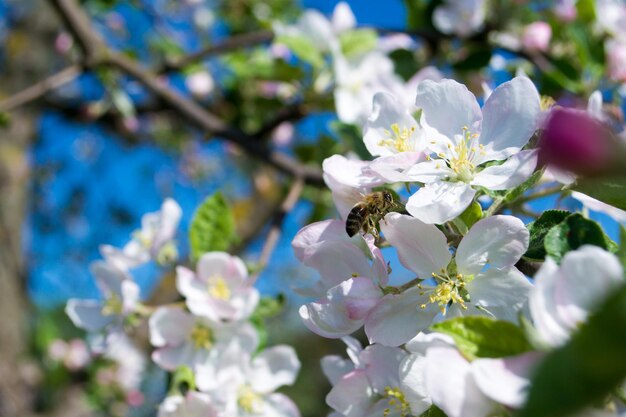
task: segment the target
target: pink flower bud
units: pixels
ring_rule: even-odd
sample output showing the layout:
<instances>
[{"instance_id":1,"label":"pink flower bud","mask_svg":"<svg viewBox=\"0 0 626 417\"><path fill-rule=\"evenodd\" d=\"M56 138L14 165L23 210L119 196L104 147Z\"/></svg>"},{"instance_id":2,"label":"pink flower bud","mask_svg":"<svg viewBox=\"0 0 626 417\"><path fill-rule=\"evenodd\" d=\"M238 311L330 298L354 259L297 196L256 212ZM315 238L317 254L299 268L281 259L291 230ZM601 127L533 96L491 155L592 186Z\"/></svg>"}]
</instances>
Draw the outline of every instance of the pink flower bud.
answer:
<instances>
[{"instance_id":1,"label":"pink flower bud","mask_svg":"<svg viewBox=\"0 0 626 417\"><path fill-rule=\"evenodd\" d=\"M610 134L604 126L585 112L577 110L557 107L553 109L548 117L543 135L539 145L540 151L539 158L542 163L552 165L565 170L581 174L596 174L607 170L611 166L613 147L610 141Z\"/></svg>"},{"instance_id":2,"label":"pink flower bud","mask_svg":"<svg viewBox=\"0 0 626 417\"><path fill-rule=\"evenodd\" d=\"M61 32L55 40L55 49L58 53L62 54L66 54L70 50L73 45L73 40L71 36L66 32Z\"/></svg>"},{"instance_id":3,"label":"pink flower bud","mask_svg":"<svg viewBox=\"0 0 626 417\"><path fill-rule=\"evenodd\" d=\"M544 52L548 50L550 41L552 34L552 30L549 24L545 22L538 21L530 24L525 27L522 38L522 43L525 49L535 51L539 51Z\"/></svg>"},{"instance_id":4,"label":"pink flower bud","mask_svg":"<svg viewBox=\"0 0 626 417\"><path fill-rule=\"evenodd\" d=\"M272 141L275 145L280 146L287 146L292 141L294 134L294 127L292 123L287 122L283 122L277 127L276 127L272 133Z\"/></svg>"},{"instance_id":5,"label":"pink flower bud","mask_svg":"<svg viewBox=\"0 0 626 417\"><path fill-rule=\"evenodd\" d=\"M564 22L570 22L576 19L577 15L576 0L558 0L553 10L557 18Z\"/></svg>"},{"instance_id":6,"label":"pink flower bud","mask_svg":"<svg viewBox=\"0 0 626 417\"><path fill-rule=\"evenodd\" d=\"M145 399L144 395L138 390L130 390L126 395L126 403L132 407L138 407L142 405L144 403Z\"/></svg>"}]
</instances>

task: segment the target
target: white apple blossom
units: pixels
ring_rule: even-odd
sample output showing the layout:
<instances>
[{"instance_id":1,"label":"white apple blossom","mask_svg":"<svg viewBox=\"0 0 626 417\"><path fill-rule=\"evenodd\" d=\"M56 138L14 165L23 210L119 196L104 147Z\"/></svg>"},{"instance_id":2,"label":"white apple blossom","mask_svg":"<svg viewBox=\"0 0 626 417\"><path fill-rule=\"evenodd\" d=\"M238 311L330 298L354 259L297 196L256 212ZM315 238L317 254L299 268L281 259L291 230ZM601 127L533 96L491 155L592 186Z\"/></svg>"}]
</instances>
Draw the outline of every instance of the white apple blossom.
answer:
<instances>
[{"instance_id":1,"label":"white apple blossom","mask_svg":"<svg viewBox=\"0 0 626 417\"><path fill-rule=\"evenodd\" d=\"M623 269L618 259L612 254L596 246L585 245L578 249L567 253L563 258L559 266L549 256L535 276L535 285L529 296L529 306L532 319L539 336L544 342L551 346L558 346L569 340L570 334L577 329L580 324L586 321L588 314L596 307L615 289L624 284Z\"/></svg>"},{"instance_id":2,"label":"white apple blossom","mask_svg":"<svg viewBox=\"0 0 626 417\"><path fill-rule=\"evenodd\" d=\"M310 296L322 297L330 289L352 277L365 277L382 286L387 284L388 275L386 263L379 248L374 245L374 238L370 235L363 236L359 234L349 238L345 230L345 222L337 220L329 220L310 224L301 229L296 235L292 243L292 247L297 258L305 265L318 271L320 279L300 291Z\"/></svg>"},{"instance_id":3,"label":"white apple blossom","mask_svg":"<svg viewBox=\"0 0 626 417\"><path fill-rule=\"evenodd\" d=\"M444 0L443 4L436 8L433 15L433 23L437 29L446 34L455 34L461 37L468 37L480 30L484 26L484 22L486 14L486 0Z\"/></svg>"},{"instance_id":4,"label":"white apple blossom","mask_svg":"<svg viewBox=\"0 0 626 417\"><path fill-rule=\"evenodd\" d=\"M240 349L250 352L254 351L258 345L258 335L251 323L243 322L228 324L192 315L179 308L173 307L159 307L151 316L149 322L151 344L158 348L152 353L152 358L161 368L172 371L181 365L187 365L197 372L198 367L212 361L218 361L222 353L232 344L238 345Z\"/></svg>"},{"instance_id":5,"label":"white apple blossom","mask_svg":"<svg viewBox=\"0 0 626 417\"><path fill-rule=\"evenodd\" d=\"M65 311L75 325L90 332L114 332L123 326L125 319L135 311L139 299L140 291L138 286L127 272L110 263L102 261L95 261L90 266L90 270L103 297L103 300L73 299L68 300Z\"/></svg>"},{"instance_id":6,"label":"white apple blossom","mask_svg":"<svg viewBox=\"0 0 626 417\"><path fill-rule=\"evenodd\" d=\"M300 363L292 347L284 345L274 346L254 355L233 344L221 357L219 362L208 363L200 367L196 379L197 387L210 396L221 417L254 417L258 416L275 417L299 417L300 413L295 404L284 394L274 392L278 387L294 384L300 368Z\"/></svg>"},{"instance_id":7,"label":"white apple blossom","mask_svg":"<svg viewBox=\"0 0 626 417\"><path fill-rule=\"evenodd\" d=\"M426 299L421 305L405 306L417 310L427 310L428 305L436 305L445 317L484 314L515 321L515 316L526 300L531 285L521 272L514 266L528 248L529 240L529 232L520 220L511 216L499 215L486 218L477 222L461 240L453 257L449 250L446 237L436 226L424 223L415 218L397 213L388 213L381 225L382 232L389 243L397 249L401 263L407 268L416 273L419 278L426 279L419 286ZM423 328L427 326L432 318L429 313L422 315L416 312L415 321L426 321ZM427 278L433 278L435 283L430 283Z\"/></svg>"},{"instance_id":8,"label":"white apple blossom","mask_svg":"<svg viewBox=\"0 0 626 417\"><path fill-rule=\"evenodd\" d=\"M336 411L336 416L351 417L377 417L381 416L396 417L403 417L411 414L411 409L400 388L399 373L399 365L407 353L401 349L374 344L363 349L357 339L347 337L342 339L347 344L350 361L344 360L338 356L327 356L322 359L322 365L324 372L333 386L326 398L327 404Z\"/></svg>"},{"instance_id":9,"label":"white apple blossom","mask_svg":"<svg viewBox=\"0 0 626 417\"><path fill-rule=\"evenodd\" d=\"M101 245L100 250L105 259L121 268L132 268L153 260L160 264L168 264L176 260L178 253L173 240L182 214L180 206L173 199L167 198L163 203L159 211L146 214L142 217L142 227L133 233L132 240L121 249L108 245Z\"/></svg>"},{"instance_id":10,"label":"white apple blossom","mask_svg":"<svg viewBox=\"0 0 626 417\"><path fill-rule=\"evenodd\" d=\"M256 307L260 298L258 290L253 287L253 281L248 275L247 268L241 259L223 252L210 252L202 255L198 261L196 274L187 268L181 266L177 267L177 289L186 299L186 305L193 314L209 318L214 321L225 320L229 321L246 319L250 316Z\"/></svg>"},{"instance_id":11,"label":"white apple blossom","mask_svg":"<svg viewBox=\"0 0 626 417\"><path fill-rule=\"evenodd\" d=\"M609 216L619 223L626 223L626 211L615 207L588 196L582 193L573 191L571 194L572 197L582 203L583 207L589 210L605 214Z\"/></svg>"},{"instance_id":12,"label":"white apple blossom","mask_svg":"<svg viewBox=\"0 0 626 417\"><path fill-rule=\"evenodd\" d=\"M164 401L159 406L157 417L219 417L218 411L212 405L210 396L205 394L193 391L189 391L184 397L180 395L174 395L166 397Z\"/></svg>"},{"instance_id":13,"label":"white apple blossom","mask_svg":"<svg viewBox=\"0 0 626 417\"><path fill-rule=\"evenodd\" d=\"M136 346L127 335L120 332L112 335L108 338L106 347L102 356L116 363L114 374L114 378L117 383L127 391L140 389L147 363L147 359L145 353Z\"/></svg>"},{"instance_id":14,"label":"white apple blossom","mask_svg":"<svg viewBox=\"0 0 626 417\"><path fill-rule=\"evenodd\" d=\"M416 105L423 110L422 120L427 140L427 147L431 153L428 161L419 163L404 173L413 179L426 185L409 198L406 207L408 212L423 222L441 224L461 214L472 201L476 193L475 187L483 187L493 190L505 190L519 185L533 173L537 160L535 151L521 151L535 131L540 114L539 95L533 83L525 77L517 77L496 88L486 101L482 111L472 93L464 86L452 80L445 80L439 83L426 80L419 84ZM484 167L485 162L504 160L503 164Z\"/></svg>"}]
</instances>

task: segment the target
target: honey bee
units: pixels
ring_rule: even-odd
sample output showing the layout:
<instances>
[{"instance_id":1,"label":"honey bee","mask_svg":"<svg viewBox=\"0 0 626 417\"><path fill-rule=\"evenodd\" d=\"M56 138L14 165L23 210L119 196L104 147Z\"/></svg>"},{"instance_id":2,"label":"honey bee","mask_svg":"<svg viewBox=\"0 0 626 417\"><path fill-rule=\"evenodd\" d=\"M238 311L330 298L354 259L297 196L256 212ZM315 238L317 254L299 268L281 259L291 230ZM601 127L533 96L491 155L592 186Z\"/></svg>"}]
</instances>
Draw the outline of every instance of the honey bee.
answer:
<instances>
[{"instance_id":1,"label":"honey bee","mask_svg":"<svg viewBox=\"0 0 626 417\"><path fill-rule=\"evenodd\" d=\"M384 216L396 206L393 196L389 191L383 190L384 191L375 192L364 196L363 200L353 206L346 219L346 231L350 238L361 230L365 233L371 233L377 236L377 224Z\"/></svg>"}]
</instances>

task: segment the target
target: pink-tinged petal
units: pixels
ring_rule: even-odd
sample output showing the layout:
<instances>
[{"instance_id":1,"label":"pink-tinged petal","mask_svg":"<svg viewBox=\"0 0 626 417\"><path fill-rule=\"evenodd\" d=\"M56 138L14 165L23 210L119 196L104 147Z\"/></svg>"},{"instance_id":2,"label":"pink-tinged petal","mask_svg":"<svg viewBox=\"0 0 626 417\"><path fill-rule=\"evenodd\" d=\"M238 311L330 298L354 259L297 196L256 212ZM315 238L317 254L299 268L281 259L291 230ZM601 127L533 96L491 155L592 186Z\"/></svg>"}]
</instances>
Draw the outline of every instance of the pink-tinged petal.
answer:
<instances>
[{"instance_id":1,"label":"pink-tinged petal","mask_svg":"<svg viewBox=\"0 0 626 417\"><path fill-rule=\"evenodd\" d=\"M389 347L378 344L374 344L365 348L360 356L365 370L371 385L375 392L380 393L384 393L385 388L399 386L399 376L398 372L400 364L407 354L404 350L396 347Z\"/></svg>"},{"instance_id":2,"label":"pink-tinged petal","mask_svg":"<svg viewBox=\"0 0 626 417\"><path fill-rule=\"evenodd\" d=\"M386 295L377 306L369 315L365 322L365 331L370 343L379 343L386 346L398 346L410 340L418 333L428 328L439 311L434 304L428 304L424 310L421 305L427 303L427 296L420 295L420 290L414 287L398 295Z\"/></svg>"},{"instance_id":3,"label":"pink-tinged petal","mask_svg":"<svg viewBox=\"0 0 626 417\"><path fill-rule=\"evenodd\" d=\"M428 409L432 404L427 388L425 378L426 360L425 356L413 354L406 357L400 365L400 377L401 387L406 399L409 403L413 414L420 415Z\"/></svg>"},{"instance_id":4,"label":"pink-tinged petal","mask_svg":"<svg viewBox=\"0 0 626 417\"><path fill-rule=\"evenodd\" d=\"M326 355L321 360L321 365L323 372L328 379L331 385L335 385L343 376L351 372L355 369L354 363L351 361L337 355Z\"/></svg>"},{"instance_id":5,"label":"pink-tinged petal","mask_svg":"<svg viewBox=\"0 0 626 417\"><path fill-rule=\"evenodd\" d=\"M538 363L543 357L543 353L537 352L528 352L523 354L511 357L494 359L488 358L481 358L472 362L471 367L471 372L477 385L486 396L499 403L514 408L520 408L524 403L526 398L527 392L530 387L530 377L534 369Z\"/></svg>"},{"instance_id":6,"label":"pink-tinged petal","mask_svg":"<svg viewBox=\"0 0 626 417\"><path fill-rule=\"evenodd\" d=\"M301 415L299 410L294 402L290 398L283 394L279 393L275 393L266 397L265 400L263 415L265 417L300 417Z\"/></svg>"},{"instance_id":7,"label":"pink-tinged petal","mask_svg":"<svg viewBox=\"0 0 626 417\"><path fill-rule=\"evenodd\" d=\"M602 202L579 192L572 192L571 196L583 204L583 206L590 210L606 214L612 218L616 221L622 223L626 223L626 211L617 208Z\"/></svg>"},{"instance_id":8,"label":"pink-tinged petal","mask_svg":"<svg viewBox=\"0 0 626 417\"><path fill-rule=\"evenodd\" d=\"M335 338L345 336L352 333L362 326L364 319L378 303L382 297L382 291L370 280L366 278L353 278L346 281L328 291L327 299L317 303L310 303L301 307L299 311L305 325L312 331L325 337Z\"/></svg>"},{"instance_id":9,"label":"pink-tinged petal","mask_svg":"<svg viewBox=\"0 0 626 417\"><path fill-rule=\"evenodd\" d=\"M456 349L447 347L433 347L427 351L425 371L426 383L432 402L444 411L448 417L483 417L493 410L495 403L483 394L478 387L470 372L470 364Z\"/></svg>"},{"instance_id":10,"label":"pink-tinged petal","mask_svg":"<svg viewBox=\"0 0 626 417\"><path fill-rule=\"evenodd\" d=\"M468 184L462 183L456 183L442 182L427 185L416 192L408 200L406 206L407 211L412 215L422 221L429 224L442 224L457 217L470 205L476 193Z\"/></svg>"},{"instance_id":11,"label":"pink-tinged petal","mask_svg":"<svg viewBox=\"0 0 626 417\"><path fill-rule=\"evenodd\" d=\"M149 320L150 338L151 345L158 347L166 346L177 346L187 342L195 321L192 316L186 313L181 308L165 307L160 307L152 314Z\"/></svg>"},{"instance_id":12,"label":"pink-tinged petal","mask_svg":"<svg viewBox=\"0 0 626 417\"><path fill-rule=\"evenodd\" d=\"M346 417L361 417L365 415L369 407L373 404L374 400L372 397L374 393L370 385L369 380L364 370L357 370L346 375L334 386L326 397L326 403L332 408Z\"/></svg>"},{"instance_id":13,"label":"pink-tinged petal","mask_svg":"<svg viewBox=\"0 0 626 417\"><path fill-rule=\"evenodd\" d=\"M504 190L514 188L526 181L533 173L537 165L537 150L530 151L521 151L515 154L508 159L501 165L490 166L479 172L470 183L475 186L481 186L491 190Z\"/></svg>"},{"instance_id":14,"label":"pink-tinged petal","mask_svg":"<svg viewBox=\"0 0 626 417\"><path fill-rule=\"evenodd\" d=\"M472 281L467 284L466 288L471 297L471 304L484 307L488 309L491 307L503 307L515 310L520 309L528 297L529 292L533 285L526 278L516 267L507 267L500 269L490 268L484 272L477 274ZM505 317L497 317L503 319Z\"/></svg>"},{"instance_id":15,"label":"pink-tinged petal","mask_svg":"<svg viewBox=\"0 0 626 417\"><path fill-rule=\"evenodd\" d=\"M477 274L487 263L496 268L502 268L514 265L527 250L529 243L529 233L522 221L515 217L506 215L495 215L479 221L474 225L460 243L456 253L456 260L459 272L463 274Z\"/></svg>"},{"instance_id":16,"label":"pink-tinged petal","mask_svg":"<svg viewBox=\"0 0 626 417\"><path fill-rule=\"evenodd\" d=\"M424 146L423 132L409 110L401 101L391 94L381 92L374 95L372 111L364 128L364 143L370 153L374 156L387 156L404 152L419 152L423 150ZM398 137L393 128L397 129L402 138Z\"/></svg>"},{"instance_id":17,"label":"pink-tinged petal","mask_svg":"<svg viewBox=\"0 0 626 417\"><path fill-rule=\"evenodd\" d=\"M569 339L569 332L565 325L560 319L557 313L555 303L555 288L557 280L562 278L560 277L561 273L557 264L552 259L548 257L535 276L535 285L531 290L529 296L529 306L534 326L541 338L552 346L559 346Z\"/></svg>"},{"instance_id":18,"label":"pink-tinged petal","mask_svg":"<svg viewBox=\"0 0 626 417\"><path fill-rule=\"evenodd\" d=\"M537 128L538 119L541 112L538 92L531 80L525 77L516 77L512 80L504 83L497 87L487 100L483 108L483 122L480 142L484 147L484 157L474 163L478 164L491 160L502 160L518 152L529 140Z\"/></svg>"},{"instance_id":19,"label":"pink-tinged petal","mask_svg":"<svg viewBox=\"0 0 626 417\"><path fill-rule=\"evenodd\" d=\"M102 329L113 321L115 317L108 315L103 315L102 312L103 305L100 301L94 300L70 299L67 303L65 311L75 326L86 330L89 332L95 332Z\"/></svg>"},{"instance_id":20,"label":"pink-tinged petal","mask_svg":"<svg viewBox=\"0 0 626 417\"><path fill-rule=\"evenodd\" d=\"M221 277L229 283L229 286L238 286L244 284L248 277L247 268L241 259L224 252L210 252L202 255L197 264L197 276L199 280L207 281L211 278L216 277Z\"/></svg>"},{"instance_id":21,"label":"pink-tinged petal","mask_svg":"<svg viewBox=\"0 0 626 417\"><path fill-rule=\"evenodd\" d=\"M197 278L195 273L191 270L183 266L178 266L176 269L176 284L178 292L186 298L203 298L207 296L208 288L206 282Z\"/></svg>"},{"instance_id":22,"label":"pink-tinged petal","mask_svg":"<svg viewBox=\"0 0 626 417\"><path fill-rule=\"evenodd\" d=\"M442 268L446 268L451 259L445 235L434 225L424 223L413 217L397 213L388 213L381 224L381 229L388 242L397 249L400 261L404 266L414 272L421 278L426 279L431 277L433 272L439 272Z\"/></svg>"},{"instance_id":23,"label":"pink-tinged petal","mask_svg":"<svg viewBox=\"0 0 626 417\"><path fill-rule=\"evenodd\" d=\"M337 4L334 9L331 22L333 29L335 33L339 33L356 27L356 19L348 3L342 1Z\"/></svg>"},{"instance_id":24,"label":"pink-tinged petal","mask_svg":"<svg viewBox=\"0 0 626 417\"><path fill-rule=\"evenodd\" d=\"M406 173L407 170L414 165L425 160L425 154L421 152L403 152L397 154L376 158L370 165L370 169L378 176L388 183L399 182L407 182L414 181Z\"/></svg>"},{"instance_id":25,"label":"pink-tinged petal","mask_svg":"<svg viewBox=\"0 0 626 417\"><path fill-rule=\"evenodd\" d=\"M267 349L256 355L252 361L249 375L251 387L257 392L263 394L268 394L285 385L292 385L295 381L301 366L295 351L291 346L283 345L278 345Z\"/></svg>"},{"instance_id":26,"label":"pink-tinged petal","mask_svg":"<svg viewBox=\"0 0 626 417\"><path fill-rule=\"evenodd\" d=\"M383 180L370 170L370 162L354 159L350 159L338 154L325 159L322 165L324 174L333 178L336 182L353 188L374 187L383 184Z\"/></svg>"},{"instance_id":27,"label":"pink-tinged petal","mask_svg":"<svg viewBox=\"0 0 626 417\"><path fill-rule=\"evenodd\" d=\"M465 86L453 80L445 79L439 82L424 80L419 84L417 89L416 106L423 109L423 118L428 125L434 128L443 135L451 139L458 135L463 135L463 127L468 127L472 133L480 132L482 117L481 110L475 97Z\"/></svg>"},{"instance_id":28,"label":"pink-tinged petal","mask_svg":"<svg viewBox=\"0 0 626 417\"><path fill-rule=\"evenodd\" d=\"M618 287L624 284L623 269L616 256L598 247L590 245L585 245L575 251L567 253L561 263L561 275L562 279L558 279L555 284L555 300L557 313L573 332L580 323L586 321L589 312L593 310Z\"/></svg>"}]
</instances>

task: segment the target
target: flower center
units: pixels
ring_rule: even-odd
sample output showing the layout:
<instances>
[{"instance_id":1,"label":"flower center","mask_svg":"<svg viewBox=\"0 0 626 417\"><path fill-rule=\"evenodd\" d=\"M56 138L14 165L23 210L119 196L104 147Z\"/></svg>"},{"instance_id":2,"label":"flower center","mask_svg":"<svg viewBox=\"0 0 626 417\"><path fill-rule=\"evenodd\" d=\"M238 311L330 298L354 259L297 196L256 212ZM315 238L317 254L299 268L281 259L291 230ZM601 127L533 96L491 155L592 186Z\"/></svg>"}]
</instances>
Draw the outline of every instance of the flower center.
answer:
<instances>
[{"instance_id":1,"label":"flower center","mask_svg":"<svg viewBox=\"0 0 626 417\"><path fill-rule=\"evenodd\" d=\"M403 126L402 129L396 122L390 126L390 130L384 130L385 138L379 141L379 146L384 146L397 152L405 152L413 150L410 140L411 136L415 131L415 126L408 128Z\"/></svg>"},{"instance_id":2,"label":"flower center","mask_svg":"<svg viewBox=\"0 0 626 417\"><path fill-rule=\"evenodd\" d=\"M119 315L123 314L123 303L119 296L115 294L111 294L109 298L105 300L101 312L104 316Z\"/></svg>"},{"instance_id":3,"label":"flower center","mask_svg":"<svg viewBox=\"0 0 626 417\"><path fill-rule=\"evenodd\" d=\"M214 338L213 331L208 327L199 323L196 323L191 332L189 337L193 344L196 349L203 349L207 350L211 349L214 343Z\"/></svg>"},{"instance_id":4,"label":"flower center","mask_svg":"<svg viewBox=\"0 0 626 417\"><path fill-rule=\"evenodd\" d=\"M467 283L472 281L475 276L471 275L456 274L452 278L445 270L441 270L440 273L432 273L433 278L438 282L437 286L430 288L425 288L419 283L418 288L422 290L420 295L429 294L428 302L419 307L424 310L428 304L437 304L442 314L446 314L447 307L456 302L462 309L467 310L466 301L469 301L469 294L465 287Z\"/></svg>"},{"instance_id":5,"label":"flower center","mask_svg":"<svg viewBox=\"0 0 626 417\"><path fill-rule=\"evenodd\" d=\"M178 252L176 247L173 242L169 242L163 246L159 251L156 257L156 260L159 265L168 265L176 261L178 257Z\"/></svg>"},{"instance_id":6,"label":"flower center","mask_svg":"<svg viewBox=\"0 0 626 417\"><path fill-rule=\"evenodd\" d=\"M238 403L239 407L247 413L254 414L262 414L264 406L263 398L257 393L248 385L244 385L238 389Z\"/></svg>"},{"instance_id":7,"label":"flower center","mask_svg":"<svg viewBox=\"0 0 626 417\"><path fill-rule=\"evenodd\" d=\"M153 238L152 233L147 233L146 231L139 229L141 230L135 230L132 234L133 239L134 239L144 248L149 250L151 247L153 242Z\"/></svg>"},{"instance_id":8,"label":"flower center","mask_svg":"<svg viewBox=\"0 0 626 417\"><path fill-rule=\"evenodd\" d=\"M392 409L398 412L401 417L407 417L411 412L410 406L408 402L405 398L404 394L399 388L395 387L394 388L387 386L382 396L388 400L389 407L384 409L383 417L387 417L391 413Z\"/></svg>"},{"instance_id":9,"label":"flower center","mask_svg":"<svg viewBox=\"0 0 626 417\"><path fill-rule=\"evenodd\" d=\"M231 291L226 281L220 276L215 276L210 279L208 286L208 291L211 297L217 299L226 301L230 299L231 295Z\"/></svg>"},{"instance_id":10,"label":"flower center","mask_svg":"<svg viewBox=\"0 0 626 417\"><path fill-rule=\"evenodd\" d=\"M448 145L448 154L438 153L437 157L444 161L454 173L450 176L449 181L455 181L469 183L474 177L474 172L476 168L473 161L477 152L485 156L484 146L477 143L479 135L476 133L472 134L468 127L464 125L462 135L456 146Z\"/></svg>"}]
</instances>

